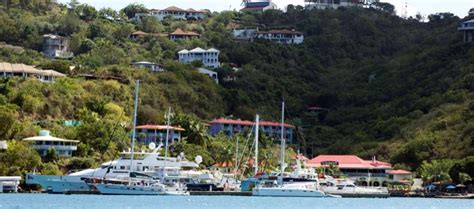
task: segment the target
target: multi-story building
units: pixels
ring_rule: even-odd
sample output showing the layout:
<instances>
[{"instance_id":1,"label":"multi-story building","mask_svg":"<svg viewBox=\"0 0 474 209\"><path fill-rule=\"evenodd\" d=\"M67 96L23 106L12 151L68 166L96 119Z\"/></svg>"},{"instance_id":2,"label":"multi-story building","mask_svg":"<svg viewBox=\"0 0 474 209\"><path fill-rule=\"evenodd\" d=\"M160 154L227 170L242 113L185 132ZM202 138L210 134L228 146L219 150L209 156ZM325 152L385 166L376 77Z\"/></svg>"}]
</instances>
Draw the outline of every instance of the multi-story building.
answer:
<instances>
[{"instance_id":1,"label":"multi-story building","mask_svg":"<svg viewBox=\"0 0 474 209\"><path fill-rule=\"evenodd\" d=\"M55 78L60 77L64 77L67 76L63 74L52 70L41 70L36 68L32 66L21 64L13 64L4 62L0 62L0 77L16 77L31 78L35 78L43 82L54 82Z\"/></svg>"},{"instance_id":2,"label":"multi-story building","mask_svg":"<svg viewBox=\"0 0 474 209\"><path fill-rule=\"evenodd\" d=\"M142 125L136 127L137 135L137 139L138 143L146 144L147 145L153 142L158 146L161 142L164 146L166 142L166 138L167 130L169 129L168 144L172 144L178 141L178 143L181 139L181 132L185 131L185 129L178 127L171 126L168 128L168 126L166 125Z\"/></svg>"},{"instance_id":3,"label":"multi-story building","mask_svg":"<svg viewBox=\"0 0 474 209\"><path fill-rule=\"evenodd\" d=\"M299 44L303 43L304 39L304 33L293 30L290 30L284 29L283 30L279 30L263 31L257 32L257 38L262 39L268 40L274 42L284 44Z\"/></svg>"},{"instance_id":4,"label":"multi-story building","mask_svg":"<svg viewBox=\"0 0 474 209\"><path fill-rule=\"evenodd\" d=\"M305 7L309 9L336 9L340 7L347 7L358 6L363 7L368 6L373 3L380 1L378 0L305 0Z\"/></svg>"},{"instance_id":5,"label":"multi-story building","mask_svg":"<svg viewBox=\"0 0 474 209\"><path fill-rule=\"evenodd\" d=\"M60 157L71 157L77 149L77 144L80 142L76 140L61 139L56 137L50 136L50 132L46 130L39 131L39 136L31 137L23 139L23 141L27 141L32 143L32 147L37 150L42 157L47 155L49 149L53 148Z\"/></svg>"},{"instance_id":6,"label":"multi-story building","mask_svg":"<svg viewBox=\"0 0 474 209\"><path fill-rule=\"evenodd\" d=\"M179 62L181 63L188 64L196 60L202 61L203 65L206 67L212 68L216 68L220 67L219 57L220 51L214 48L211 48L207 50L198 47L196 48L191 50L187 50L185 49L178 52L179 58Z\"/></svg>"},{"instance_id":7,"label":"multi-story building","mask_svg":"<svg viewBox=\"0 0 474 209\"><path fill-rule=\"evenodd\" d=\"M385 162L377 161L375 157L371 160L364 160L354 155L320 155L306 162L307 167L323 167L325 171L331 166L338 169L346 176L353 180L358 184L364 186L386 186L390 183L408 181L412 178L411 172L400 170L393 170L391 164Z\"/></svg>"},{"instance_id":8,"label":"multi-story building","mask_svg":"<svg viewBox=\"0 0 474 209\"><path fill-rule=\"evenodd\" d=\"M243 0L242 4L245 6L240 10L243 11L262 11L274 9L277 9L277 5L272 2L272 0Z\"/></svg>"},{"instance_id":9,"label":"multi-story building","mask_svg":"<svg viewBox=\"0 0 474 209\"><path fill-rule=\"evenodd\" d=\"M43 35L43 54L49 58L56 58L67 59L73 57L73 53L69 51L69 39L65 37L60 36L56 35L48 34L47 35Z\"/></svg>"},{"instance_id":10,"label":"multi-story building","mask_svg":"<svg viewBox=\"0 0 474 209\"><path fill-rule=\"evenodd\" d=\"M146 16L151 16L156 18L160 21L163 21L165 18L170 17L174 19L181 20L202 20L206 18L206 13L208 13L208 11L204 10L199 10L199 11L191 8L186 10L175 6L171 6L169 7L161 10L157 9L151 9L149 13L139 13L135 14L134 20L137 21L141 21L142 18Z\"/></svg>"},{"instance_id":11,"label":"multi-story building","mask_svg":"<svg viewBox=\"0 0 474 209\"><path fill-rule=\"evenodd\" d=\"M233 36L234 40L243 41L253 41L254 38L256 38L258 30L259 29L233 29Z\"/></svg>"},{"instance_id":12,"label":"multi-story building","mask_svg":"<svg viewBox=\"0 0 474 209\"><path fill-rule=\"evenodd\" d=\"M224 135L231 136L235 134L240 133L246 129L250 131L255 131L250 129L254 126L254 122L250 121L229 119L224 118L220 118L209 122L210 128L210 135L216 135L222 132ZM260 121L259 125L262 132L271 137L279 141L281 137L281 123L275 122L264 121ZM284 136L287 141L287 143L292 144L294 143L294 134L295 126L284 123Z\"/></svg>"},{"instance_id":13,"label":"multi-story building","mask_svg":"<svg viewBox=\"0 0 474 209\"><path fill-rule=\"evenodd\" d=\"M164 72L165 70L163 66L159 64L146 61L138 61L140 62L136 62L132 63L133 66L137 68L144 68L148 69L152 72Z\"/></svg>"}]
</instances>

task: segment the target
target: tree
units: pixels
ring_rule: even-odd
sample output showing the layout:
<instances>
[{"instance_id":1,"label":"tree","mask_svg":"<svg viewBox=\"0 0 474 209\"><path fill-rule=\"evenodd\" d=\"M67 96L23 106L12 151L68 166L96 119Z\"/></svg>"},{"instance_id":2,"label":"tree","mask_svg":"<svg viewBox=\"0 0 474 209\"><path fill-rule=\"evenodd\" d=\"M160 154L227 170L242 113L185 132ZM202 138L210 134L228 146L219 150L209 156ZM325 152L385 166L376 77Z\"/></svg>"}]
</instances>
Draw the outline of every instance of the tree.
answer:
<instances>
[{"instance_id":1,"label":"tree","mask_svg":"<svg viewBox=\"0 0 474 209\"><path fill-rule=\"evenodd\" d=\"M152 33L158 33L162 31L163 29L163 27L156 17L152 16L147 16L143 17L139 25L139 29L145 32Z\"/></svg>"},{"instance_id":2,"label":"tree","mask_svg":"<svg viewBox=\"0 0 474 209\"><path fill-rule=\"evenodd\" d=\"M18 114L14 105L5 106L7 105L0 105L0 128L1 126L0 130L0 140L7 140L11 139L11 135L14 128L17 122Z\"/></svg>"},{"instance_id":3,"label":"tree","mask_svg":"<svg viewBox=\"0 0 474 209\"><path fill-rule=\"evenodd\" d=\"M16 141L9 141L7 151L3 153L0 153L0 175L5 176L21 176L28 172L32 172L33 170L38 169L41 164L41 159L37 151L35 150L27 143Z\"/></svg>"},{"instance_id":4,"label":"tree","mask_svg":"<svg viewBox=\"0 0 474 209\"><path fill-rule=\"evenodd\" d=\"M48 147L47 153L44 158L44 161L49 163L50 162L54 163L58 161L59 157L59 154L54 148L50 147L49 149Z\"/></svg>"},{"instance_id":5,"label":"tree","mask_svg":"<svg viewBox=\"0 0 474 209\"><path fill-rule=\"evenodd\" d=\"M449 174L450 169L453 165L453 161L451 160L434 160L430 162L424 161L423 161L419 169L418 168L418 172L423 179L424 181L439 182L437 181L444 182L451 182L452 180Z\"/></svg>"},{"instance_id":6,"label":"tree","mask_svg":"<svg viewBox=\"0 0 474 209\"><path fill-rule=\"evenodd\" d=\"M466 183L464 182L472 181L472 179L470 175L466 173L459 173L459 182L462 184Z\"/></svg>"},{"instance_id":7,"label":"tree","mask_svg":"<svg viewBox=\"0 0 474 209\"><path fill-rule=\"evenodd\" d=\"M126 15L129 19L135 17L135 14L138 13L147 13L148 11L148 10L143 4L139 4L135 3L134 4L130 4L121 10L121 12L125 13Z\"/></svg>"}]
</instances>

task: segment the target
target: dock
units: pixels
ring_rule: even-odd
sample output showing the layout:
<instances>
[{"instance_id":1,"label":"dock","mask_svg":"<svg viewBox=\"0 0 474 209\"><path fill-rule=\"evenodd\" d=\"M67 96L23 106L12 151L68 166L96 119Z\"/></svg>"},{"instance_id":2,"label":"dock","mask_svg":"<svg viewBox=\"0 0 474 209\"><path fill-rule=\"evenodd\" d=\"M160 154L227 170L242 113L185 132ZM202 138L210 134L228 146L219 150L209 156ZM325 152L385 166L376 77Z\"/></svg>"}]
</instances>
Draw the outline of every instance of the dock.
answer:
<instances>
[{"instance_id":1,"label":"dock","mask_svg":"<svg viewBox=\"0 0 474 209\"><path fill-rule=\"evenodd\" d=\"M190 195L197 196L252 196L252 192L231 191L190 191Z\"/></svg>"}]
</instances>

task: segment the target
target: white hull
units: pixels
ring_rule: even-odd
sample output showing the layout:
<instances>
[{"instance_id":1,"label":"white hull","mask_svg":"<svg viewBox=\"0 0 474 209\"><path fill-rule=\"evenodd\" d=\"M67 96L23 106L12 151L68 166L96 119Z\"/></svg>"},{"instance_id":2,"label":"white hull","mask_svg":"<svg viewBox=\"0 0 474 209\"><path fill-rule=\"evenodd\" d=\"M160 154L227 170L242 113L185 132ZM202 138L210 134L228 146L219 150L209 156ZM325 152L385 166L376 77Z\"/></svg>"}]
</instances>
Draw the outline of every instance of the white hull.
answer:
<instances>
[{"instance_id":1,"label":"white hull","mask_svg":"<svg viewBox=\"0 0 474 209\"><path fill-rule=\"evenodd\" d=\"M254 196L260 196L279 197L326 197L325 193L318 190L309 189L291 188L272 187L270 188L257 188L253 189L252 194Z\"/></svg>"},{"instance_id":2,"label":"white hull","mask_svg":"<svg viewBox=\"0 0 474 209\"><path fill-rule=\"evenodd\" d=\"M32 180L40 185L46 192L51 193L63 193L72 191L75 192L87 192L91 191L90 187L82 180L80 176L58 176L38 175L30 175L26 178L32 178Z\"/></svg>"},{"instance_id":3,"label":"white hull","mask_svg":"<svg viewBox=\"0 0 474 209\"><path fill-rule=\"evenodd\" d=\"M165 193L162 188L157 187L139 186L132 186L124 185L116 184L118 185L112 184L97 184L95 186L100 193L104 195L164 195Z\"/></svg>"}]
</instances>

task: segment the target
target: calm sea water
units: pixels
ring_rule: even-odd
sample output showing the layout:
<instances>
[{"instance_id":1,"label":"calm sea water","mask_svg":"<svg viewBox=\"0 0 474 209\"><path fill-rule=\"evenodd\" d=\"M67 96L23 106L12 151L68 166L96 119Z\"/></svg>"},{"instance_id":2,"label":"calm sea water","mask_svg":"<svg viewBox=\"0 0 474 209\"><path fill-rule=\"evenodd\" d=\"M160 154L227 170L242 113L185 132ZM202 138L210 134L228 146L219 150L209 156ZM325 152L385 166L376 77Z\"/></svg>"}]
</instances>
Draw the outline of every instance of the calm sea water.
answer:
<instances>
[{"instance_id":1,"label":"calm sea water","mask_svg":"<svg viewBox=\"0 0 474 209\"><path fill-rule=\"evenodd\" d=\"M151 208L168 209L194 209L198 208L209 209L303 209L474 209L474 200L458 200L436 199L408 198L370 199L360 198L283 198L261 197L239 197L217 196L113 196L91 195L59 195L37 194L0 194L0 209L64 209L83 209L87 208L106 209L147 209Z\"/></svg>"}]
</instances>

